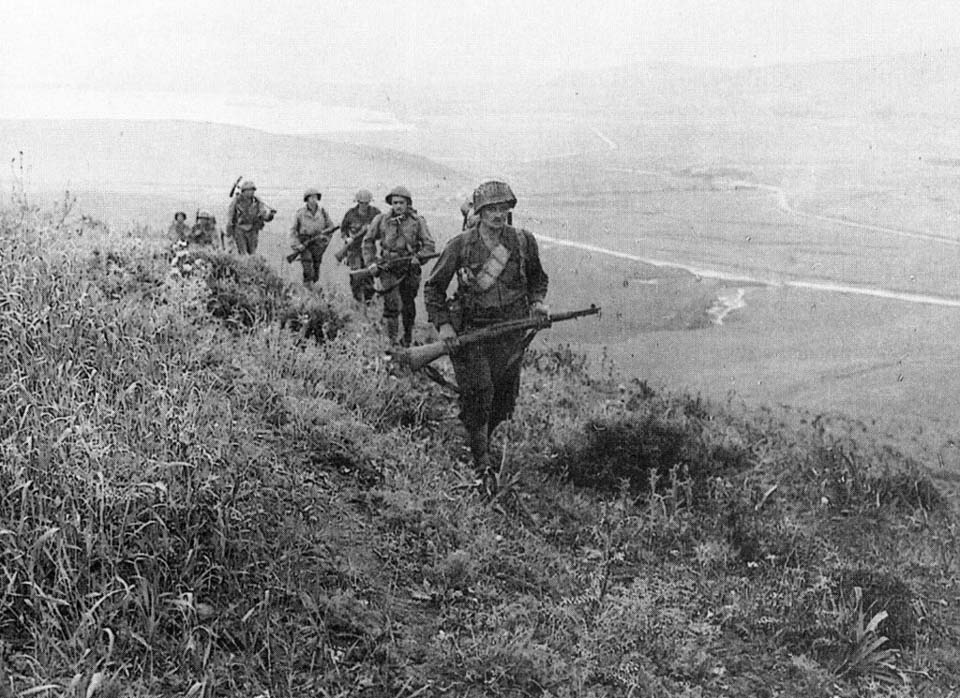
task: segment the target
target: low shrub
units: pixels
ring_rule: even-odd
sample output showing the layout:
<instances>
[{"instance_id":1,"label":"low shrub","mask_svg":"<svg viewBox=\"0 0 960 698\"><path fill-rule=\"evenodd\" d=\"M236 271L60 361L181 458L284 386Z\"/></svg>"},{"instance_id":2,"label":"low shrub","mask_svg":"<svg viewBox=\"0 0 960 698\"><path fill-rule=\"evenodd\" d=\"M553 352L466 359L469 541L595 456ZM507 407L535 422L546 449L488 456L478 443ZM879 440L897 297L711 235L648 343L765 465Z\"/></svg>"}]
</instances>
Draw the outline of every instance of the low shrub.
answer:
<instances>
[{"instance_id":1,"label":"low shrub","mask_svg":"<svg viewBox=\"0 0 960 698\"><path fill-rule=\"evenodd\" d=\"M672 470L681 468L685 477L692 481L694 496L700 496L705 490L706 483L711 477L743 468L748 461L747 452L729 444L709 444L703 439L696 419L680 413L674 417L650 408L609 418L592 419L564 445L558 457L551 465L551 469L574 484L610 494L620 491L624 482L634 495L650 491L652 483L669 484Z\"/></svg>"},{"instance_id":2,"label":"low shrub","mask_svg":"<svg viewBox=\"0 0 960 698\"><path fill-rule=\"evenodd\" d=\"M210 293L207 303L207 310L232 330L248 328L259 322L269 322L279 319L290 305L291 291L285 282L269 267L264 259L258 255L238 256L223 251L198 247L176 248L170 261L171 273L184 278L201 278L206 284Z\"/></svg>"},{"instance_id":3,"label":"low shrub","mask_svg":"<svg viewBox=\"0 0 960 698\"><path fill-rule=\"evenodd\" d=\"M312 294L294 298L278 317L281 326L297 333L305 339L310 339L320 344L337 338L346 328L350 320L349 316L342 313L322 297Z\"/></svg>"}]
</instances>

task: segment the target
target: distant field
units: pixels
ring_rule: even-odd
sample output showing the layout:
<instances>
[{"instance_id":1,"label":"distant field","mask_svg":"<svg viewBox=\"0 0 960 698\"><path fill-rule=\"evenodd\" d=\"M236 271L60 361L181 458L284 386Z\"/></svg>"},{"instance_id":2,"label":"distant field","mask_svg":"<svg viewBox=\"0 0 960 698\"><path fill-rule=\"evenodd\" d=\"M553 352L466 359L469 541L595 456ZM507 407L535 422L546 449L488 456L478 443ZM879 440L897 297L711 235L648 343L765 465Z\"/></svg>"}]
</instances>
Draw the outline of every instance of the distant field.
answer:
<instances>
[{"instance_id":1,"label":"distant field","mask_svg":"<svg viewBox=\"0 0 960 698\"><path fill-rule=\"evenodd\" d=\"M421 123L411 132L343 135L346 140L367 143L366 149L319 146L317 151L350 159L315 165L325 207L337 221L350 205L355 182L370 183L378 198L394 183L407 182L441 246L460 230L458 203L480 175L503 174L514 186L520 200L515 220L543 236L636 257L635 261L543 241L543 257L551 277L550 304L563 309L598 303L604 316L557 326L544 335L552 342L568 342L590 354L598 370L605 355L625 377L637 377L668 388L698 391L715 398L846 412L929 449L939 450L954 435L953 418L960 406L960 360L953 346L960 333L960 309L921 302L960 303L960 222L952 197L960 172L951 139L960 133L951 125L803 119L751 123L687 121L680 115L651 115L642 126L610 118L590 122L561 114ZM165 229L176 209L210 208L220 218L226 213L228 182L165 181L150 188L136 183L135 192L80 191L81 208L113 225L143 224ZM261 251L290 280L299 279L299 267L283 264L288 227L311 165L300 159L284 170L285 149L276 157L257 145L269 176L259 192L281 212L262 234ZM346 294L347 274L328 256L321 273ZM902 294L904 301L838 292L845 288ZM408 150L386 164L364 158ZM834 291L788 286L793 284L835 285Z\"/></svg>"}]
</instances>

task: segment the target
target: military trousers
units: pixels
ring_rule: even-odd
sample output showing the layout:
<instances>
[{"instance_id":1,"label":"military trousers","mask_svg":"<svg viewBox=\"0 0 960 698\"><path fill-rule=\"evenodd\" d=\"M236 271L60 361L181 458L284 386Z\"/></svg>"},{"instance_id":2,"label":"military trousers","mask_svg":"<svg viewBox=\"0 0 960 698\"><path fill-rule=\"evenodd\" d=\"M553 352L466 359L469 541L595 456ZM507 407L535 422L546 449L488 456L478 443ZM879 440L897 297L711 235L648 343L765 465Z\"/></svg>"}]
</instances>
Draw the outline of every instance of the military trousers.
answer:
<instances>
[{"instance_id":1,"label":"military trousers","mask_svg":"<svg viewBox=\"0 0 960 698\"><path fill-rule=\"evenodd\" d=\"M421 270L417 267L410 267L408 271L402 274L397 274L390 272L381 272L380 277L381 289L388 289L383 294L383 317L388 320L400 316L405 329L412 330L416 316L416 305L415 300L419 290L421 279Z\"/></svg>"},{"instance_id":2,"label":"military trousers","mask_svg":"<svg viewBox=\"0 0 960 698\"><path fill-rule=\"evenodd\" d=\"M256 253L258 244L259 231L255 229L247 230L238 227L234 229L233 237L236 244L238 253L242 255L251 255Z\"/></svg>"},{"instance_id":3,"label":"military trousers","mask_svg":"<svg viewBox=\"0 0 960 698\"><path fill-rule=\"evenodd\" d=\"M513 414L519 389L525 331L521 330L509 334L464 346L452 356L451 360L460 392L459 396L460 418L467 432L469 442L475 458L484 454L477 453L486 449L487 440L497 426Z\"/></svg>"},{"instance_id":4,"label":"military trousers","mask_svg":"<svg viewBox=\"0 0 960 698\"><path fill-rule=\"evenodd\" d=\"M300 259L303 271L303 281L305 285L311 285L319 280L319 272L323 255L329 243L329 240L320 240L308 246L300 255Z\"/></svg>"}]
</instances>

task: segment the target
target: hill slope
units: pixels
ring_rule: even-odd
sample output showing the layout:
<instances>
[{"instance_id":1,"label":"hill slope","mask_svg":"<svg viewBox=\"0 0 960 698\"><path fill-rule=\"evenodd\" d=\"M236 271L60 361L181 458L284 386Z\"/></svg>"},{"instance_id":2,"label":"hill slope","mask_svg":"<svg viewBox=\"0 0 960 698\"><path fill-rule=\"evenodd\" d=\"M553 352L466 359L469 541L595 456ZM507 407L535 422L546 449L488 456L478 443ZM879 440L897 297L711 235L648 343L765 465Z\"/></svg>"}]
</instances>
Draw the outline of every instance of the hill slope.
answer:
<instances>
[{"instance_id":1,"label":"hill slope","mask_svg":"<svg viewBox=\"0 0 960 698\"><path fill-rule=\"evenodd\" d=\"M958 561L955 510L922 467L891 450L874 447L866 430L847 421L732 410L686 396L656 395L643 384L590 381L580 358L559 346L529 354L516 418L497 436L504 453L501 494L491 501L478 497L460 449L455 400L433 384L392 367L373 328L334 297L297 296L260 261L201 251L172 252L150 231L95 240L89 219L66 226L32 207L5 210L0 226L0 349L5 357L0 395L0 527L5 539L0 627L5 640L0 680L25 696L51 691L111 695L525 695L586 696L651 695L905 696L921 690L943 693L957 685Z\"/></svg>"}]
</instances>

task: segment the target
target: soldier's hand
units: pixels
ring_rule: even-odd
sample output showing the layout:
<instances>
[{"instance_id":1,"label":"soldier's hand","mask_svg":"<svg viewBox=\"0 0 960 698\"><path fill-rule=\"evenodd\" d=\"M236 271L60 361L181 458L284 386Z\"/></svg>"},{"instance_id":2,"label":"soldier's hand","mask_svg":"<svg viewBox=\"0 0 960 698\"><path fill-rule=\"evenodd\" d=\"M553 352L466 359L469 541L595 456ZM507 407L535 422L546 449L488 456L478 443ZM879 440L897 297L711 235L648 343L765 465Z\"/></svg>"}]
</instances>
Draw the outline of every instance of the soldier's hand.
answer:
<instances>
[{"instance_id":1,"label":"soldier's hand","mask_svg":"<svg viewBox=\"0 0 960 698\"><path fill-rule=\"evenodd\" d=\"M306 249L305 245L301 243L297 243L294 247L294 251L298 252L302 252Z\"/></svg>"},{"instance_id":2,"label":"soldier's hand","mask_svg":"<svg viewBox=\"0 0 960 698\"><path fill-rule=\"evenodd\" d=\"M530 313L531 317L541 319L547 319L549 316L549 307L541 301L535 301L530 308Z\"/></svg>"},{"instance_id":3,"label":"soldier's hand","mask_svg":"<svg viewBox=\"0 0 960 698\"><path fill-rule=\"evenodd\" d=\"M379 268L378 264L374 262L370 264L366 267L366 270L369 274L376 275L379 273Z\"/></svg>"},{"instance_id":4,"label":"soldier's hand","mask_svg":"<svg viewBox=\"0 0 960 698\"><path fill-rule=\"evenodd\" d=\"M440 341L446 341L450 339L454 339L457 337L457 333L451 324L445 323L438 329Z\"/></svg>"}]
</instances>

